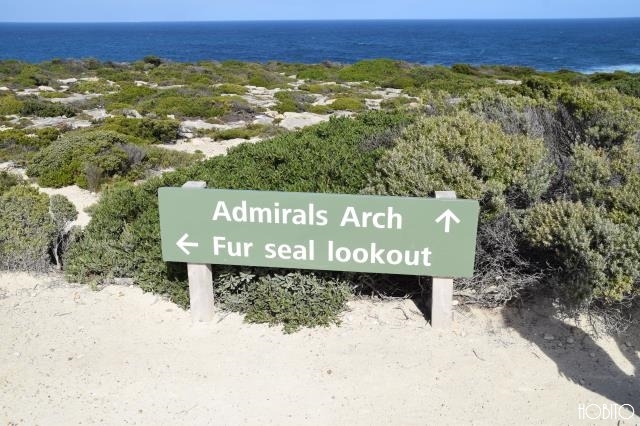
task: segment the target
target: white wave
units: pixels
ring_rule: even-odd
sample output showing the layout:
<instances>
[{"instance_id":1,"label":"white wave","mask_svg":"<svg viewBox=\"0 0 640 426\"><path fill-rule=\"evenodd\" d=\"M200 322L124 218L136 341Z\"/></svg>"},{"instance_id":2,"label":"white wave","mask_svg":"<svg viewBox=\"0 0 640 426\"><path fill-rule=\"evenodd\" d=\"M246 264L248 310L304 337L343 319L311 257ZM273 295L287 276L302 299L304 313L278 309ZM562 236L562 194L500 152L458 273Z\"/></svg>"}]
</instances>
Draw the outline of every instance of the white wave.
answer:
<instances>
[{"instance_id":1,"label":"white wave","mask_svg":"<svg viewBox=\"0 0 640 426\"><path fill-rule=\"evenodd\" d=\"M631 73L640 73L640 64L622 64L620 65L615 65L595 67L588 68L580 71L585 74L602 73L612 73L616 71L623 71Z\"/></svg>"}]
</instances>

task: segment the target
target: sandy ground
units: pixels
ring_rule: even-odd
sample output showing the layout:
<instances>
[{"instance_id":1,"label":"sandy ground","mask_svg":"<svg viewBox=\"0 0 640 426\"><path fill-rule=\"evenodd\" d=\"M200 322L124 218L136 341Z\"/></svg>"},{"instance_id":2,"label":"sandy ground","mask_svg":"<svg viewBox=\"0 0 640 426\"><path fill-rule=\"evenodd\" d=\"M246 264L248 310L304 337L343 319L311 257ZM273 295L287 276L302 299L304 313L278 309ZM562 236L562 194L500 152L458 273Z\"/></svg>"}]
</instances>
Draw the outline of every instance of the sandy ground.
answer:
<instances>
[{"instance_id":1,"label":"sandy ground","mask_svg":"<svg viewBox=\"0 0 640 426\"><path fill-rule=\"evenodd\" d=\"M175 151L179 151L191 153L202 152L206 158L209 158L226 154L229 148L237 146L243 143L255 143L261 140L261 138L243 139L238 138L220 141L215 141L208 137L197 137L199 138L184 139L180 139L174 144L170 144L154 145L164 149Z\"/></svg>"},{"instance_id":2,"label":"sandy ground","mask_svg":"<svg viewBox=\"0 0 640 426\"><path fill-rule=\"evenodd\" d=\"M240 315L218 312L212 324L191 324L189 313L158 297L129 286L109 286L100 291L65 283L56 275L35 276L19 273L4 273L0 277L0 425L69 425L73 424L198 425L416 425L465 424L488 425L536 424L596 424L627 425L640 424L640 418L622 410L616 420L580 419L580 403L589 408L588 416L597 416L596 405L633 404L640 409L640 381L635 375L640 369L640 340L637 335L619 339L606 338L594 339L579 328L552 318L544 305L522 312L457 308L453 330L434 331L411 301L352 301L340 327L307 329L292 335L283 335L279 328L244 323Z\"/></svg>"},{"instance_id":3,"label":"sandy ground","mask_svg":"<svg viewBox=\"0 0 640 426\"><path fill-rule=\"evenodd\" d=\"M91 218L85 209L97 203L99 199L99 194L83 189L75 185L58 188L53 188L39 187L34 184L40 191L50 195L59 194L65 196L75 206L78 213L78 217L71 225L76 225L84 228L89 223Z\"/></svg>"}]
</instances>

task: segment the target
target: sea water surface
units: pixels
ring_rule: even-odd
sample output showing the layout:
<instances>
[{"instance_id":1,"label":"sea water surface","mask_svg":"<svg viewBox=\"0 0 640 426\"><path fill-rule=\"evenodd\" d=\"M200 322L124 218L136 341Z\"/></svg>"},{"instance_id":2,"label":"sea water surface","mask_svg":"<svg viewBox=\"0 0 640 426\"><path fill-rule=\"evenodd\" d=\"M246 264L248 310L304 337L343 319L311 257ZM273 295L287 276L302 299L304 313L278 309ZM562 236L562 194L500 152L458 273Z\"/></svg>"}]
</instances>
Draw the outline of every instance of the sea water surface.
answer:
<instances>
[{"instance_id":1,"label":"sea water surface","mask_svg":"<svg viewBox=\"0 0 640 426\"><path fill-rule=\"evenodd\" d=\"M233 22L97 23L0 23L0 59L14 59L31 62L38 62L55 58L92 58L115 61L135 61L149 54L180 62L195 62L201 60L275 61L313 63L328 61L347 63L373 58L392 58L415 63L451 65L455 63L523 65L542 70L570 69L585 72L623 70L640 73L640 18L621 19L533 20L416 20L362 21L267 21Z\"/></svg>"}]
</instances>

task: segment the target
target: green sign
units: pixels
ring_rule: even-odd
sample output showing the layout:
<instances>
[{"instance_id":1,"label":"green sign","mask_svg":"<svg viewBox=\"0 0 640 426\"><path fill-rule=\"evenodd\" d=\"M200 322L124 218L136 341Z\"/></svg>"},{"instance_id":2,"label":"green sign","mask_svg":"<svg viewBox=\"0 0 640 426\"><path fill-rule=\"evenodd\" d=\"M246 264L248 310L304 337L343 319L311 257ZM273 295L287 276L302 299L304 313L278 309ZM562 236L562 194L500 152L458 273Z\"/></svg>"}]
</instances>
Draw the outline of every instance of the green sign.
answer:
<instances>
[{"instance_id":1,"label":"green sign","mask_svg":"<svg viewBox=\"0 0 640 426\"><path fill-rule=\"evenodd\" d=\"M222 264L436 276L441 277L470 277L473 272L479 206L476 200L434 199L310 193L296 193L183 188L159 188L159 203L163 259L167 261L210 264Z\"/></svg>"}]
</instances>

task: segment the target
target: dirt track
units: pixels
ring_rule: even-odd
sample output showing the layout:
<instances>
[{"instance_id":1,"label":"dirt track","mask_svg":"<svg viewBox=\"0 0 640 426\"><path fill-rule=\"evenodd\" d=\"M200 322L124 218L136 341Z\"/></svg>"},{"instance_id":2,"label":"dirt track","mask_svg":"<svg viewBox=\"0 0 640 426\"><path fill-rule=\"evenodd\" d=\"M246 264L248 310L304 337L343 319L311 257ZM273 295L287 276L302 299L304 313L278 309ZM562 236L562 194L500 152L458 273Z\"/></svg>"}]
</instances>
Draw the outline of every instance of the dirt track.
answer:
<instances>
[{"instance_id":1,"label":"dirt track","mask_svg":"<svg viewBox=\"0 0 640 426\"><path fill-rule=\"evenodd\" d=\"M278 328L243 323L240 315L219 313L213 323L192 325L188 313L156 296L142 293L138 288L111 286L98 292L65 283L56 275L34 277L26 274L0 273L0 425L136 424L141 425L235 425L240 424L311 425L544 424L640 424L640 419L596 421L580 418L579 405L631 404L640 409L640 338L594 340L580 329L549 317L542 305L520 315L504 310L457 309L455 326L450 332L433 331L411 301L378 302L364 301L352 302L341 327L308 330L284 336Z\"/></svg>"}]
</instances>

